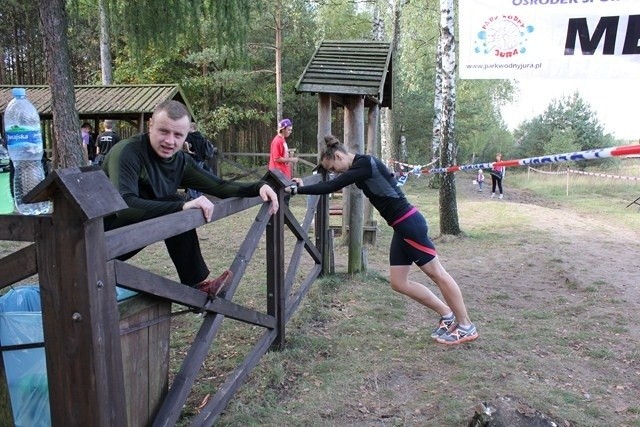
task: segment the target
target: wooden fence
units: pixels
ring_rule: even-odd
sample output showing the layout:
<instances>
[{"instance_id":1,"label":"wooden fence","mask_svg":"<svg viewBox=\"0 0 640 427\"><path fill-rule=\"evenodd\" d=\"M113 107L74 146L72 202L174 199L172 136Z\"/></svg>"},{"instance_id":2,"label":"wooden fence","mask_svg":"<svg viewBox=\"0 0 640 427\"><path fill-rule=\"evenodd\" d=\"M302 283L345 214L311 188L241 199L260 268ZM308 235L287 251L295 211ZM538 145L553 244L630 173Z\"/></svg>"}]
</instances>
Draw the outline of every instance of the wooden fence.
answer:
<instances>
[{"instance_id":1,"label":"wooden fence","mask_svg":"<svg viewBox=\"0 0 640 427\"><path fill-rule=\"evenodd\" d=\"M191 423L195 426L212 426L250 372L269 349L281 349L284 344L286 324L318 276L328 271L330 249L327 196L313 196L313 202L301 225L284 202L284 179L280 173L269 172L264 178L277 190L281 208L276 215L269 215L267 206L259 197L228 199L216 204L213 222L262 204L230 267L235 275L225 297L212 300L203 292L118 260L118 256L204 225L205 221L200 210L188 210L105 232L102 218L127 206L102 171L96 166L55 170L24 199L34 202L52 198L55 209L51 215L36 216L0 215L0 240L33 243L0 259L0 289L37 274L40 286L50 407L53 426L173 426L178 419L199 371L224 319L229 318L264 328L253 347ZM171 303L206 312L196 337L172 383L168 389L168 335ZM266 233L266 306L264 312L242 306L231 301L261 238ZM0 417L5 425L13 426L5 374L0 363ZM128 312L117 305L116 285L139 292L143 301ZM315 264L293 293L292 289L301 256L307 253ZM285 272L284 234L288 229L295 238L294 248ZM143 331L149 342L145 347L135 338L125 339L127 332ZM134 364L135 359L146 356L149 368L142 373ZM306 231L315 215L315 243ZM304 180L310 184L327 178L319 174ZM155 372L160 372L159 378L151 379ZM128 376L142 376L137 381Z\"/></svg>"}]
</instances>

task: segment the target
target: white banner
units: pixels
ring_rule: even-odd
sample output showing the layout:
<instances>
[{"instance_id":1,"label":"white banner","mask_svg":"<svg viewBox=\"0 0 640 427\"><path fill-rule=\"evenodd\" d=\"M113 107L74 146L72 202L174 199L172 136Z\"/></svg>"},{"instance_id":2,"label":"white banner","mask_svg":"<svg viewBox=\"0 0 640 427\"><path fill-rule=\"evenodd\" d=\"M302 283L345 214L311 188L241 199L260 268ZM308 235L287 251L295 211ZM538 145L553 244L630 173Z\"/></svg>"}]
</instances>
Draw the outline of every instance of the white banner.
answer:
<instances>
[{"instance_id":1,"label":"white banner","mask_svg":"<svg viewBox=\"0 0 640 427\"><path fill-rule=\"evenodd\" d=\"M459 77L465 79L578 78L640 78L640 0L459 0Z\"/></svg>"}]
</instances>

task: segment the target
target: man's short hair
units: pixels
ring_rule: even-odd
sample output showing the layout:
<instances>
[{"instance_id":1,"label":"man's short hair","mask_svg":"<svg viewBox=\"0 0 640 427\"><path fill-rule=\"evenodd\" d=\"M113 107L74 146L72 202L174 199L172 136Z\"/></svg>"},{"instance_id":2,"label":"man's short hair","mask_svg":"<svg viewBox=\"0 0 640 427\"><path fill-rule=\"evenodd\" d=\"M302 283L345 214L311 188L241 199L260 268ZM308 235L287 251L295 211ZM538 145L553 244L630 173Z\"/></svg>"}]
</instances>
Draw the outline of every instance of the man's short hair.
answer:
<instances>
[{"instance_id":1,"label":"man's short hair","mask_svg":"<svg viewBox=\"0 0 640 427\"><path fill-rule=\"evenodd\" d=\"M168 117L172 120L179 120L186 116L191 122L191 116L185 105L178 101L172 100L167 100L162 102L157 105L154 111L153 116L162 111L166 112Z\"/></svg>"},{"instance_id":2,"label":"man's short hair","mask_svg":"<svg viewBox=\"0 0 640 427\"><path fill-rule=\"evenodd\" d=\"M115 126L115 122L116 121L107 119L107 120L104 121L104 125L105 129L111 129Z\"/></svg>"}]
</instances>

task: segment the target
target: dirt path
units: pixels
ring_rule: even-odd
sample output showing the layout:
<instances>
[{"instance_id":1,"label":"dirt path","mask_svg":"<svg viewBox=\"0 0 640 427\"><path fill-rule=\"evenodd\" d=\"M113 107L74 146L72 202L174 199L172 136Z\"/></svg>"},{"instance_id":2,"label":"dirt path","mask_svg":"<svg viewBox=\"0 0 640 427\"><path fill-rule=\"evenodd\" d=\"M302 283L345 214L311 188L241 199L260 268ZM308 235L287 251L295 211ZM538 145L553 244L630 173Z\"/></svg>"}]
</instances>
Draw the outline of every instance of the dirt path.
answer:
<instances>
[{"instance_id":1,"label":"dirt path","mask_svg":"<svg viewBox=\"0 0 640 427\"><path fill-rule=\"evenodd\" d=\"M566 275L565 282L569 282L578 287L588 287L594 284L607 284L615 295L628 301L632 308L640 308L640 278L639 274L640 258L640 231L617 225L595 217L586 216L561 207L559 204L542 199L528 192L510 188L504 200L494 202L512 204L519 214L526 215L531 223L532 232L542 233L547 241L544 247L538 247L537 242L531 247L526 247L526 239L521 241L524 246L521 252L532 254L533 260L543 252L553 255L554 259L563 260L564 266L561 271ZM489 196L485 193L477 193L469 186L459 186L459 198L464 199L475 199ZM631 328L630 332L636 338L640 338L640 331L636 328ZM629 215L638 214L630 209ZM523 236L513 236L520 239ZM504 254L507 259L510 254Z\"/></svg>"},{"instance_id":2,"label":"dirt path","mask_svg":"<svg viewBox=\"0 0 640 427\"><path fill-rule=\"evenodd\" d=\"M461 286L468 309L480 332L480 339L468 346L477 361L485 357L487 365L499 372L501 363L517 367L500 372L504 379L494 395L519 394L535 408L535 397L556 392L578 397L607 420L587 425L632 425L638 418L635 408L639 392L640 372L637 368L640 337L640 278L640 232L593 216L586 216L527 192L509 188L504 200L490 199L488 192L478 193L475 186L458 182L458 199L462 230L471 233L476 226L495 231L495 241L474 242L472 237L454 238L447 236L435 239L443 264ZM484 212L487 203L502 203L527 229L512 233L501 226L500 218L487 217L474 224L466 211ZM415 332L432 327L433 316L411 301L405 327ZM475 397L466 384L449 384L451 395ZM413 271L412 277L423 284L426 280L420 271ZM513 333L527 337L510 341ZM629 209L629 215L639 214Z\"/></svg>"}]
</instances>

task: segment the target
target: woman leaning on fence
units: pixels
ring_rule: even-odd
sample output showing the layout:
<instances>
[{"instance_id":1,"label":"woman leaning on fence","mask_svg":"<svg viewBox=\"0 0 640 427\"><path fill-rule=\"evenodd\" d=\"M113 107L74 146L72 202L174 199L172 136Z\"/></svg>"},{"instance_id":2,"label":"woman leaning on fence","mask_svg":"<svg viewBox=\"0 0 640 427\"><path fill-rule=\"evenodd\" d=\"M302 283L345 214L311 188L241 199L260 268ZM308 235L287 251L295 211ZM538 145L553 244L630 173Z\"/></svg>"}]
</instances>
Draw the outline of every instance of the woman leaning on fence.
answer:
<instances>
[{"instance_id":1,"label":"woman leaning on fence","mask_svg":"<svg viewBox=\"0 0 640 427\"><path fill-rule=\"evenodd\" d=\"M325 137L326 148L321 156L321 164L327 170L338 174L335 179L307 186L298 178L293 178L296 184L286 188L287 192L293 194L328 194L354 183L359 188L394 230L389 254L390 268L390 280L392 289L411 298L441 315L438 325L431 334L431 338L440 343L452 345L474 340L478 337L478 333L467 312L459 286L441 264L433 243L429 238L427 222L420 212L409 203L400 189L394 176L380 160L372 156L349 153L341 141L330 135ZM444 302L422 284L409 280L410 267L414 263L437 285L444 298Z\"/></svg>"}]
</instances>

